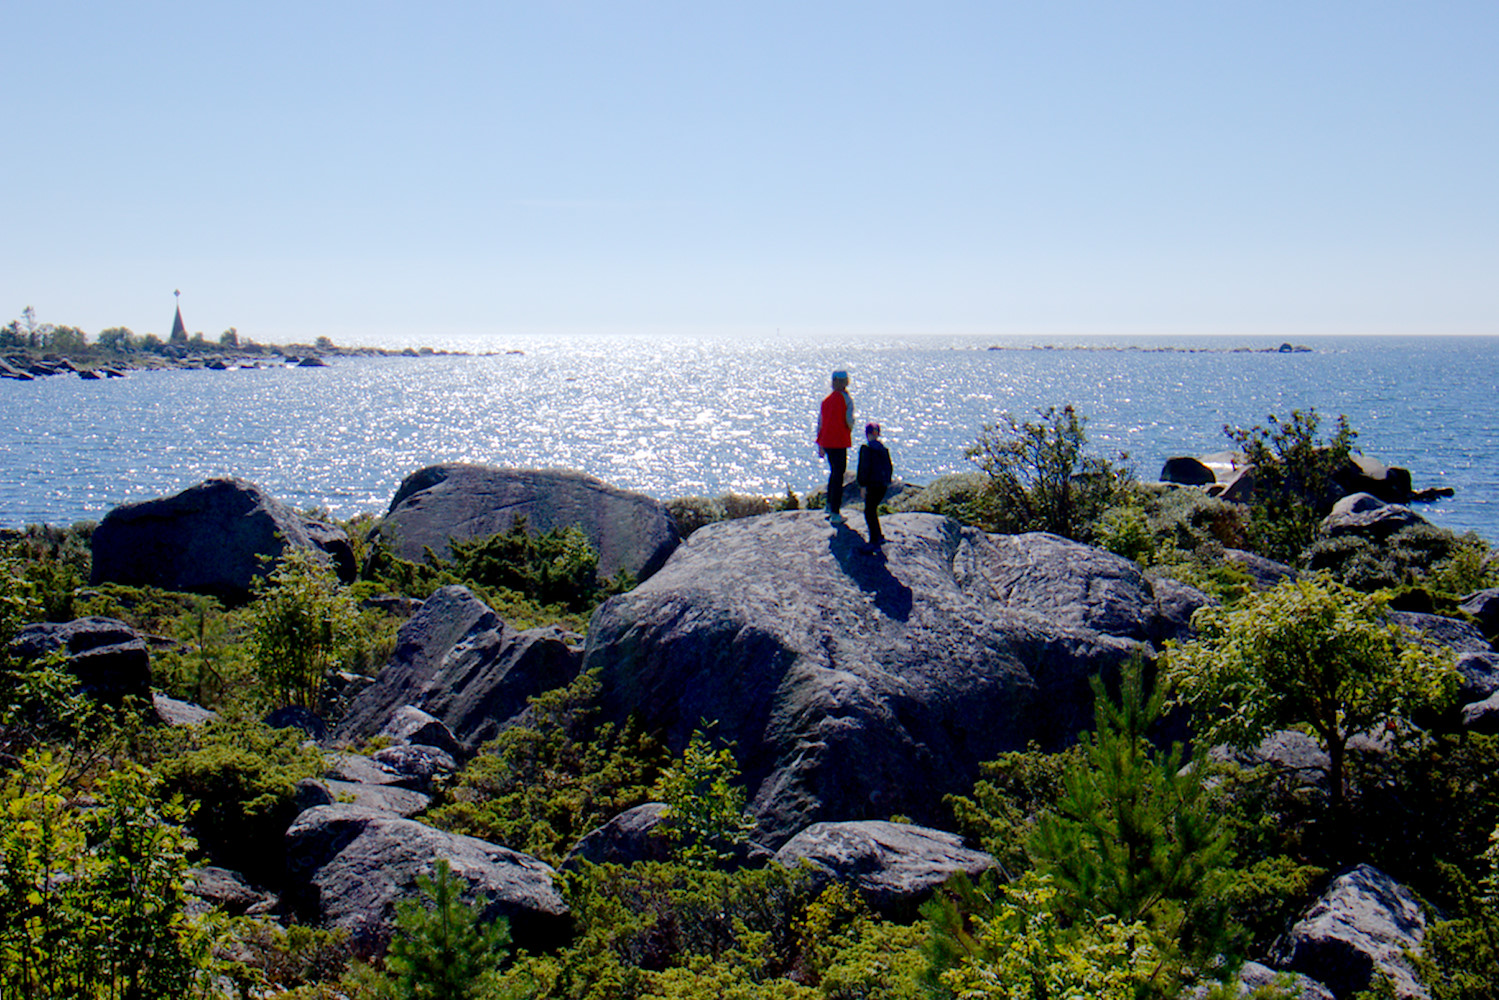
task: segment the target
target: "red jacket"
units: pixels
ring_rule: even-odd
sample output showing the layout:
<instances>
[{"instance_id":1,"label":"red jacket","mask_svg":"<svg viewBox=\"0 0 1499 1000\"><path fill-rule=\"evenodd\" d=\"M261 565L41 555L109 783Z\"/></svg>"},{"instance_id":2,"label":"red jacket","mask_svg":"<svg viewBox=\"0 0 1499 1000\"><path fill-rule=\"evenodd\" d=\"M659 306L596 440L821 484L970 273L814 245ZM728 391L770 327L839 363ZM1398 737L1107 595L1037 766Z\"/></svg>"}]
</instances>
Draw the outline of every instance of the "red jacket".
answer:
<instances>
[{"instance_id":1,"label":"red jacket","mask_svg":"<svg viewBox=\"0 0 1499 1000\"><path fill-rule=\"evenodd\" d=\"M852 444L849 406L847 394L841 391L834 391L824 398L821 404L817 441L818 445L825 449L849 449Z\"/></svg>"}]
</instances>

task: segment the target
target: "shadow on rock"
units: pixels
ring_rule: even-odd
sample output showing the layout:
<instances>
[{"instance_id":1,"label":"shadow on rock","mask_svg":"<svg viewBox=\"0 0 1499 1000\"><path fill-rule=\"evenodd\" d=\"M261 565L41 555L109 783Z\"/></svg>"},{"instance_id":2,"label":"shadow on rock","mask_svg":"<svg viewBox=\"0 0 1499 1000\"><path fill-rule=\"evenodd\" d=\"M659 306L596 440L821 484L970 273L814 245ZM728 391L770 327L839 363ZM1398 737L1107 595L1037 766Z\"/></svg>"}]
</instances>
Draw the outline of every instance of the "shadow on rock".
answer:
<instances>
[{"instance_id":1,"label":"shadow on rock","mask_svg":"<svg viewBox=\"0 0 1499 1000\"><path fill-rule=\"evenodd\" d=\"M909 621L913 602L913 591L890 573L884 548L869 548L861 536L845 524L839 526L829 541L829 547L835 559L844 572L861 590L870 595L879 611L887 617L902 622Z\"/></svg>"}]
</instances>

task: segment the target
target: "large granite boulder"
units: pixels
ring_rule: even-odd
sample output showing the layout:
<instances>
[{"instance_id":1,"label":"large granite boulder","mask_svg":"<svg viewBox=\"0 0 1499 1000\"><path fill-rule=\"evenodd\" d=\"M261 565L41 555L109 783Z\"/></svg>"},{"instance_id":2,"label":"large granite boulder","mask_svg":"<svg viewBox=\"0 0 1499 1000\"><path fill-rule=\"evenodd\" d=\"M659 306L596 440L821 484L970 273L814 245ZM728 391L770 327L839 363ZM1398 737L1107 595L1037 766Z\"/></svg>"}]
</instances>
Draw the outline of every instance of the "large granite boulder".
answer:
<instances>
[{"instance_id":1,"label":"large granite boulder","mask_svg":"<svg viewBox=\"0 0 1499 1000\"><path fill-rule=\"evenodd\" d=\"M1183 485L1204 486L1217 482L1214 471L1200 459L1188 456L1174 456L1165 460L1158 481Z\"/></svg>"},{"instance_id":2,"label":"large granite boulder","mask_svg":"<svg viewBox=\"0 0 1499 1000\"><path fill-rule=\"evenodd\" d=\"M715 735L735 744L764 842L775 846L812 823L903 814L928 825L940 819L943 794L968 791L981 762L1034 741L1049 749L1067 745L1092 722L1091 676L1115 672L1129 655L1187 631L1190 613L1209 599L1186 601L1176 587L1165 609L1136 563L1052 535L993 536L933 514L898 514L885 519L886 544L880 553L863 552L863 538L848 524L835 528L816 512L787 512L710 525L695 532L649 582L600 606L590 625L583 669L600 669L605 714L620 721L634 714L679 751L699 726L716 721Z\"/></svg>"},{"instance_id":3,"label":"large granite boulder","mask_svg":"<svg viewBox=\"0 0 1499 1000\"><path fill-rule=\"evenodd\" d=\"M1345 494L1367 493L1391 505L1409 503L1413 496L1411 471L1401 467L1389 466L1369 456L1355 454L1350 456L1346 465L1338 472L1336 479Z\"/></svg>"},{"instance_id":4,"label":"large granite boulder","mask_svg":"<svg viewBox=\"0 0 1499 1000\"><path fill-rule=\"evenodd\" d=\"M7 650L11 658L22 663L34 662L55 654L62 656L64 667L75 676L83 690L101 701L117 705L127 696L151 699L150 655L145 638L124 622L104 617L88 617L65 623L39 623L26 626L10 643Z\"/></svg>"},{"instance_id":5,"label":"large granite boulder","mask_svg":"<svg viewBox=\"0 0 1499 1000\"><path fill-rule=\"evenodd\" d=\"M421 563L428 548L441 559L449 557L449 541L488 537L508 530L516 516L525 516L529 529L539 534L576 525L599 553L599 576L608 579L624 569L640 580L652 575L665 561L679 542L676 522L664 505L645 495L616 489L593 477L573 471L512 469L457 463L426 467L403 480L374 536L401 558Z\"/></svg>"},{"instance_id":6,"label":"large granite boulder","mask_svg":"<svg viewBox=\"0 0 1499 1000\"><path fill-rule=\"evenodd\" d=\"M235 602L246 600L253 582L268 573L270 564L291 546L312 549L329 558L345 582L352 581L355 569L352 547L342 530L304 517L251 482L232 478L210 479L173 496L123 505L110 511L92 534L92 582L155 586L170 590L204 593Z\"/></svg>"},{"instance_id":7,"label":"large granite boulder","mask_svg":"<svg viewBox=\"0 0 1499 1000\"><path fill-rule=\"evenodd\" d=\"M668 807L664 802L650 802L628 809L586 835L570 850L561 865L565 869L575 868L581 862L629 865L642 861L665 862L671 859L672 842L655 832L665 820Z\"/></svg>"},{"instance_id":8,"label":"large granite boulder","mask_svg":"<svg viewBox=\"0 0 1499 1000\"><path fill-rule=\"evenodd\" d=\"M389 726L403 708L414 707L439 720L468 751L497 735L509 721L526 708L528 698L574 680L582 657L569 634L552 627L517 632L463 586L449 586L437 590L399 630L395 650L373 684L354 699L335 733L339 738L353 740L373 737ZM432 743L430 737L418 738L405 734L413 742Z\"/></svg>"},{"instance_id":9,"label":"large granite boulder","mask_svg":"<svg viewBox=\"0 0 1499 1000\"><path fill-rule=\"evenodd\" d=\"M1459 606L1462 611L1473 617L1486 635L1492 638L1499 634L1499 589L1491 588L1475 592L1464 597Z\"/></svg>"},{"instance_id":10,"label":"large granite boulder","mask_svg":"<svg viewBox=\"0 0 1499 1000\"><path fill-rule=\"evenodd\" d=\"M857 888L871 906L889 913L910 913L940 885L959 872L975 878L996 864L992 856L963 846L961 837L951 833L902 823L866 821L815 824L794 836L777 851L775 860L787 868L809 863L822 879L849 883Z\"/></svg>"},{"instance_id":11,"label":"large granite boulder","mask_svg":"<svg viewBox=\"0 0 1499 1000\"><path fill-rule=\"evenodd\" d=\"M1320 531L1329 538L1352 535L1373 540L1381 540L1405 528L1427 524L1426 520L1406 506L1381 500L1365 491L1344 496L1334 504L1331 511L1321 524Z\"/></svg>"},{"instance_id":12,"label":"large granite boulder","mask_svg":"<svg viewBox=\"0 0 1499 1000\"><path fill-rule=\"evenodd\" d=\"M1412 892L1372 866L1362 865L1336 878L1323 895L1272 950L1271 965L1304 974L1326 985L1339 999L1368 988L1375 977L1391 977L1398 997L1427 997L1404 954L1407 950L1418 950L1426 931L1426 919L1419 901Z\"/></svg>"},{"instance_id":13,"label":"large granite boulder","mask_svg":"<svg viewBox=\"0 0 1499 1000\"><path fill-rule=\"evenodd\" d=\"M554 869L533 857L469 837L449 833L382 811L346 803L314 807L300 814L286 834L287 884L282 901L300 918L320 926L347 930L354 953L367 957L384 953L393 932L396 903L419 897L418 876L433 876L438 859L446 859L454 876L464 884L460 895L466 904L482 906L482 920L508 917L512 936L518 946L534 949L554 946L566 932L567 906L553 884Z\"/></svg>"}]
</instances>

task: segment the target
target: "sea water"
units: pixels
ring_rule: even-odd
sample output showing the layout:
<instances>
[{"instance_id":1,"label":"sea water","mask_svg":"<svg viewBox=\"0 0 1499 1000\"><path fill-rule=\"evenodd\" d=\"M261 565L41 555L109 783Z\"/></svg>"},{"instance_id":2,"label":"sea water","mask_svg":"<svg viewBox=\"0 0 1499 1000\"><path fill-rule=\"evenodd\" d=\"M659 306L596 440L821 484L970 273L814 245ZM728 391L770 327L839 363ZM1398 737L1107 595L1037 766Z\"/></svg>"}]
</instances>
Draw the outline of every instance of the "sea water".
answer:
<instances>
[{"instance_id":1,"label":"sea water","mask_svg":"<svg viewBox=\"0 0 1499 1000\"><path fill-rule=\"evenodd\" d=\"M1452 487L1455 497L1419 508L1434 523L1499 541L1499 338L1327 338L1296 341L1312 349L1282 354L1269 338L1008 339L973 337L839 338L574 336L509 338L470 346L468 355L330 359L328 367L134 372L124 379L88 381L65 375L28 382L0 382L0 527L97 520L117 504L166 495L213 476L241 476L298 508L323 508L339 517L385 510L401 479L425 465L451 461L576 469L659 498L743 492L769 495L816 490L826 478L812 443L816 409L833 368L848 369L860 428L867 419L882 423L898 476L911 483L973 468L963 450L1005 411L1027 420L1040 408L1072 404L1086 418L1090 448L1111 458L1126 452L1141 479L1155 479L1165 458L1227 450L1224 425L1247 426L1315 408L1328 434L1339 413L1348 416L1362 453L1411 469L1416 487Z\"/></svg>"}]
</instances>

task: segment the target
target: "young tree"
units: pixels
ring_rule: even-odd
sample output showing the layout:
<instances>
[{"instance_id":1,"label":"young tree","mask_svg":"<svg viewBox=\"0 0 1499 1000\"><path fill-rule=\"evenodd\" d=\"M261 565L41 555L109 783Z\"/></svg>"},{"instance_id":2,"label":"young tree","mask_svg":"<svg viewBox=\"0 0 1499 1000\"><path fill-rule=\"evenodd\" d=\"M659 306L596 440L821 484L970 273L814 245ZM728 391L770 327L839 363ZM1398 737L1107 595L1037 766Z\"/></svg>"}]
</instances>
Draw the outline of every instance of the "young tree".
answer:
<instances>
[{"instance_id":1,"label":"young tree","mask_svg":"<svg viewBox=\"0 0 1499 1000\"><path fill-rule=\"evenodd\" d=\"M403 901L397 905L396 931L386 960L388 968L395 973L397 993L404 1000L467 1000L478 997L484 980L498 969L508 956L510 941L508 921L501 919L485 923L478 908L464 904L459 896L461 881L452 874L448 860L439 859L434 876L417 879L426 902Z\"/></svg>"},{"instance_id":2,"label":"young tree","mask_svg":"<svg viewBox=\"0 0 1499 1000\"><path fill-rule=\"evenodd\" d=\"M267 578L255 582L255 599L247 611L251 627L250 646L278 703L315 710L324 678L346 652L357 627L358 612L352 598L341 586L333 570L308 548L290 546Z\"/></svg>"},{"instance_id":3,"label":"young tree","mask_svg":"<svg viewBox=\"0 0 1499 1000\"><path fill-rule=\"evenodd\" d=\"M1045 531L1082 541L1090 540L1094 522L1127 488L1133 477L1122 454L1119 466L1104 458L1084 454L1086 420L1070 404L1059 410L1054 407L1036 410L1040 421L1022 423L1009 413L1002 414L1003 425L985 425L977 441L964 453L990 477L984 493L973 503L979 518L989 529L1004 532Z\"/></svg>"},{"instance_id":4,"label":"young tree","mask_svg":"<svg viewBox=\"0 0 1499 1000\"><path fill-rule=\"evenodd\" d=\"M129 349L135 341L135 336L129 328L123 327L112 327L104 330L99 333L96 340L99 347L118 353Z\"/></svg>"},{"instance_id":5,"label":"young tree","mask_svg":"<svg viewBox=\"0 0 1499 1000\"><path fill-rule=\"evenodd\" d=\"M1418 642L1390 618L1383 602L1321 577L1285 581L1273 589L1249 597L1234 608L1204 607L1193 617L1199 638L1169 649L1165 669L1177 701L1191 709L1202 741L1249 747L1275 729L1308 725L1324 745L1329 757L1330 796L1335 815L1341 810L1345 791L1346 745L1355 734L1379 728L1398 733L1415 711L1443 707L1456 693L1459 681L1451 654Z\"/></svg>"},{"instance_id":6,"label":"young tree","mask_svg":"<svg viewBox=\"0 0 1499 1000\"><path fill-rule=\"evenodd\" d=\"M745 792L731 747L725 746L715 749L704 731L696 730L679 761L666 768L658 780L654 792L667 806L660 832L676 845L676 853L684 864L707 868L733 857L735 850L745 842L752 825L745 812Z\"/></svg>"},{"instance_id":7,"label":"young tree","mask_svg":"<svg viewBox=\"0 0 1499 1000\"><path fill-rule=\"evenodd\" d=\"M1334 435L1324 443L1315 437L1320 421L1315 409L1293 411L1289 422L1270 415L1266 425L1246 429L1224 426L1224 431L1243 454L1247 465L1253 468L1253 504L1251 508L1249 530L1251 543L1264 555L1292 562L1316 539L1320 524L1341 493L1335 479L1348 464L1356 435L1343 415L1338 418Z\"/></svg>"},{"instance_id":8,"label":"young tree","mask_svg":"<svg viewBox=\"0 0 1499 1000\"><path fill-rule=\"evenodd\" d=\"M1160 717L1166 696L1162 688L1146 693L1143 664L1135 658L1124 668L1118 704L1105 694L1102 684L1094 679L1096 731L1082 738L1083 753L1064 778L1064 793L1053 812L1042 815L1028 846L1040 872L1054 883L1061 912L1075 921L1112 920L1149 929L1150 947L1163 957L1152 979L1154 994L1173 997L1182 968L1210 959L1226 944L1225 915L1218 890L1230 860L1230 832L1207 792L1205 750L1186 769L1180 744L1163 753L1152 745L1147 734Z\"/></svg>"}]
</instances>

